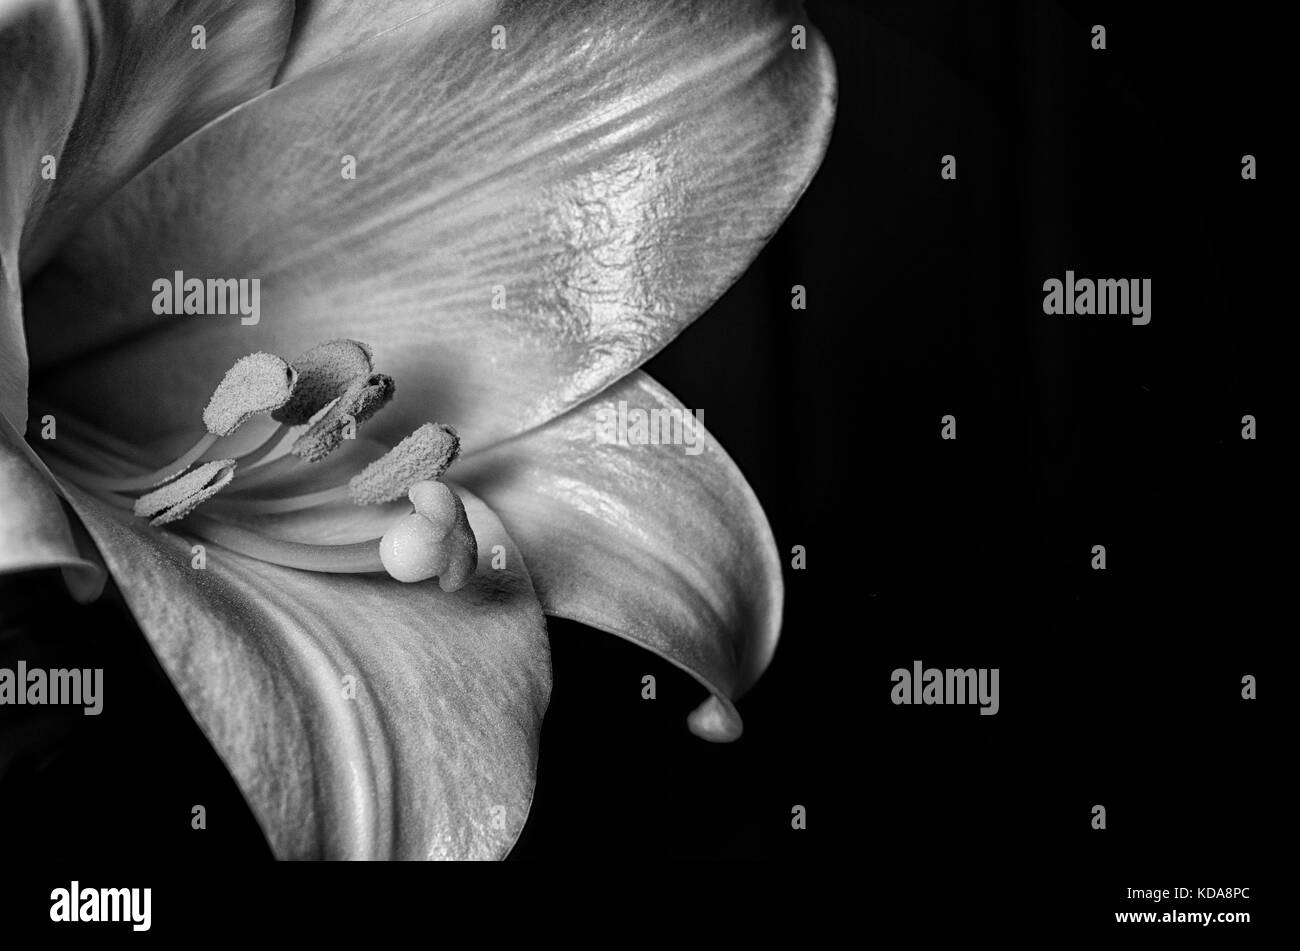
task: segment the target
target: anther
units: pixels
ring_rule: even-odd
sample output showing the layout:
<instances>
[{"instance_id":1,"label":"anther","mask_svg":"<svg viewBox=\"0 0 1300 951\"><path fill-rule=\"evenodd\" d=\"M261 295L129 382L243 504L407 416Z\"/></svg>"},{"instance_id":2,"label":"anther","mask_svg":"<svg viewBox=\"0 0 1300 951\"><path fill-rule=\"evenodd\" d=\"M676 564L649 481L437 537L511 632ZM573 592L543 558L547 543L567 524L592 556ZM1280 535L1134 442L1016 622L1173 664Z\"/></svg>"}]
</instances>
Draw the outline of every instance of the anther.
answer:
<instances>
[{"instance_id":1,"label":"anther","mask_svg":"<svg viewBox=\"0 0 1300 951\"><path fill-rule=\"evenodd\" d=\"M214 392L203 413L203 421L211 435L228 436L253 415L278 409L290 399L297 379L296 371L279 357L262 351L245 356L237 361L226 374Z\"/></svg>"},{"instance_id":2,"label":"anther","mask_svg":"<svg viewBox=\"0 0 1300 951\"><path fill-rule=\"evenodd\" d=\"M214 391L203 413L203 421L208 431L189 449L170 463L153 471L133 476L109 477L88 473L80 480L88 487L112 491L132 491L156 486L175 477L204 455L219 438L231 434L245 421L253 415L278 408L290 398L296 381L296 372L281 359L271 354L258 352L239 359L227 372Z\"/></svg>"},{"instance_id":3,"label":"anther","mask_svg":"<svg viewBox=\"0 0 1300 951\"><path fill-rule=\"evenodd\" d=\"M411 487L408 495L417 511L400 519L382 536L379 551L383 567L395 580L411 583L437 577L443 591L453 592L465 586L473 575L478 561L477 541L470 526L463 503L450 487L441 482L421 481Z\"/></svg>"},{"instance_id":4,"label":"anther","mask_svg":"<svg viewBox=\"0 0 1300 951\"><path fill-rule=\"evenodd\" d=\"M356 504L371 504L394 501L402 497L417 482L438 479L459 455L459 439L454 429L442 424L426 423L349 481L349 488L352 499Z\"/></svg>"},{"instance_id":5,"label":"anther","mask_svg":"<svg viewBox=\"0 0 1300 951\"><path fill-rule=\"evenodd\" d=\"M210 498L227 485L233 477L236 464L234 460L227 459L204 463L177 479L136 499L133 509L135 516L150 518L150 525L159 526L182 519L203 502Z\"/></svg>"},{"instance_id":6,"label":"anther","mask_svg":"<svg viewBox=\"0 0 1300 951\"><path fill-rule=\"evenodd\" d=\"M292 361L292 365L298 375L297 383L289 400L271 413L272 419L286 425L293 426L306 424L322 409L346 391L350 383L359 377L368 377L373 369L370 347L355 340L341 339L327 342L313 347Z\"/></svg>"},{"instance_id":7,"label":"anther","mask_svg":"<svg viewBox=\"0 0 1300 951\"><path fill-rule=\"evenodd\" d=\"M296 495L265 498L248 496L240 493L241 486L255 488L273 479L281 465L291 458L285 457L249 475L241 475L232 489L228 505L218 502L215 506L229 511L238 510L247 514L277 514L336 504L368 504L397 500L415 483L427 478L435 478L445 472L458 454L458 439L450 427L427 424L346 484Z\"/></svg>"},{"instance_id":8,"label":"anther","mask_svg":"<svg viewBox=\"0 0 1300 951\"><path fill-rule=\"evenodd\" d=\"M395 381L385 374L366 374L354 378L327 413L295 441L291 449L292 454L309 462L317 462L324 458L344 440L350 426L354 426L368 419L391 400L395 389Z\"/></svg>"}]
</instances>

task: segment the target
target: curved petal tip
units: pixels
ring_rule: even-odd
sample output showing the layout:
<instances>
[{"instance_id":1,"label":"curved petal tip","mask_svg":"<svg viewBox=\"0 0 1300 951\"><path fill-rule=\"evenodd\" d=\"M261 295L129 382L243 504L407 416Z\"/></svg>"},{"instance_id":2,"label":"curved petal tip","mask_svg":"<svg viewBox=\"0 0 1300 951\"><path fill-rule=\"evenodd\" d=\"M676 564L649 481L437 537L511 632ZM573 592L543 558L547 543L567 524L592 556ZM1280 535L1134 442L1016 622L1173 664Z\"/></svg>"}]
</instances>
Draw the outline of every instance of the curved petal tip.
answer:
<instances>
[{"instance_id":1,"label":"curved petal tip","mask_svg":"<svg viewBox=\"0 0 1300 951\"><path fill-rule=\"evenodd\" d=\"M740 738L743 731L743 723L739 714L731 703L716 695L712 695L688 716L688 726L693 734L707 741L721 743L732 742Z\"/></svg>"}]
</instances>

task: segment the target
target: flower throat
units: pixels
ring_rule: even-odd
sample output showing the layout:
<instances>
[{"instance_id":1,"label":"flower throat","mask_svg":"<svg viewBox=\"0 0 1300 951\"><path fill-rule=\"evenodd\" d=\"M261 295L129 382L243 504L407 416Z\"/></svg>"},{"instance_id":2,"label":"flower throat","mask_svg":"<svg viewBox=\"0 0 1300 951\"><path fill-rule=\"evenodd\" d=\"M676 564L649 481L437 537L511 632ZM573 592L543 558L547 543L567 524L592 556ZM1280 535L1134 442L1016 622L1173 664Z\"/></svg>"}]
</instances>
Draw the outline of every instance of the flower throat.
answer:
<instances>
[{"instance_id":1,"label":"flower throat","mask_svg":"<svg viewBox=\"0 0 1300 951\"><path fill-rule=\"evenodd\" d=\"M374 371L371 348L355 340L333 340L311 348L291 362L262 351L242 357L225 373L201 414L204 431L186 451L162 467L129 475L106 475L96 470L104 464L103 452L76 438L46 443L54 451L44 459L55 473L125 516L144 521L155 530L178 522L179 529L256 560L302 570L336 573L385 573L402 582L415 583L437 577L442 590L455 591L468 583L477 567L477 543L462 501L441 478L460 454L460 439L452 426L427 422L342 484L306 493L288 494L286 484L329 456L365 422L390 402L396 389L393 378ZM414 510L398 518L381 537L351 544L313 545L280 537L258 525L269 516L347 504L364 506L395 502L406 496ZM275 424L263 439L236 454L221 452L226 440L251 418L268 415Z\"/></svg>"}]
</instances>

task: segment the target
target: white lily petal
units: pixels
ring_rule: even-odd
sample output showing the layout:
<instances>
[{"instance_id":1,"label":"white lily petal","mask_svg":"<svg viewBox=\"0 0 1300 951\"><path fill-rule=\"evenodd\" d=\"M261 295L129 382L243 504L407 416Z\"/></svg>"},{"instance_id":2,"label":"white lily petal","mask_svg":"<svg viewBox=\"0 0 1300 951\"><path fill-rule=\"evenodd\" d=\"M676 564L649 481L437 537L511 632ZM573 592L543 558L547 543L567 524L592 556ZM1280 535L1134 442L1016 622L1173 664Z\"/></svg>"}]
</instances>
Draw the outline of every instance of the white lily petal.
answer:
<instances>
[{"instance_id":1,"label":"white lily petal","mask_svg":"<svg viewBox=\"0 0 1300 951\"><path fill-rule=\"evenodd\" d=\"M26 428L28 370L23 322L19 253L25 222L42 208L50 189L47 155L57 161L75 118L88 67L87 59L77 42L78 9L74 2L40 4L35 0L8 0L0 5L0 127L6 131L0 142L0 411L21 434ZM30 68L32 63L45 64L41 83Z\"/></svg>"},{"instance_id":2,"label":"white lily petal","mask_svg":"<svg viewBox=\"0 0 1300 951\"><path fill-rule=\"evenodd\" d=\"M626 374L673 338L740 275L792 207L820 163L833 119L834 72L828 47L795 4L764 2L587 3L504 3L495 15L505 29L505 49L494 49L492 30L421 17L367 41L227 114L165 155L91 219L29 301L33 359L49 371L50 398L94 414L96 423L142 441L188 425L205 380L249 348L291 354L332 336L373 340L377 367L399 381L394 404L372 423L378 436L399 437L431 416L455 424L471 451L550 419ZM180 272L189 277L260 280L260 312L256 325L238 325L239 317L156 316L154 281ZM148 405L122 380L146 378L173 398ZM792 48L794 24L807 26L807 49ZM356 159L356 179L347 178L349 155Z\"/></svg>"},{"instance_id":3,"label":"white lily petal","mask_svg":"<svg viewBox=\"0 0 1300 951\"><path fill-rule=\"evenodd\" d=\"M60 241L113 191L160 154L206 122L269 87L288 40L293 4L288 0L233 4L220 0L2 0L0 9L0 212L0 409L20 432L25 428L26 370L21 308L17 304L17 274L26 279L51 256ZM196 49L195 28L203 28L203 49Z\"/></svg>"},{"instance_id":4,"label":"white lily petal","mask_svg":"<svg viewBox=\"0 0 1300 951\"><path fill-rule=\"evenodd\" d=\"M87 602L98 596L105 581L105 568L80 550L59 498L46 473L38 469L39 461L33 463L30 452L0 415L0 575L45 568L57 567L61 569L70 591L79 601Z\"/></svg>"},{"instance_id":5,"label":"white lily petal","mask_svg":"<svg viewBox=\"0 0 1300 951\"><path fill-rule=\"evenodd\" d=\"M714 694L690 718L691 731L710 740L732 740L740 734L740 720L732 702L753 684L773 657L781 621L783 581L774 539L757 499L736 466L701 425L691 431L681 403L646 374L640 372L527 435L461 460L455 476L493 507L521 547L545 611L621 636L655 652L700 680ZM635 444L640 437L634 422L639 412L676 415L681 444ZM626 444L617 442L620 411L631 421Z\"/></svg>"},{"instance_id":6,"label":"white lily petal","mask_svg":"<svg viewBox=\"0 0 1300 951\"><path fill-rule=\"evenodd\" d=\"M446 31L474 24L485 25L496 21L492 18L502 5L502 0L387 0L381 3L364 3L353 0L300 0L295 14L293 32L276 80L277 84L290 80L373 37L418 18L424 19L421 29Z\"/></svg>"},{"instance_id":7,"label":"white lily petal","mask_svg":"<svg viewBox=\"0 0 1300 951\"><path fill-rule=\"evenodd\" d=\"M451 596L434 584L401 584L384 575L323 575L275 567L209 545L204 568L194 568L193 540L126 521L74 489L73 504L101 551L141 629L189 709L240 787L276 855L283 858L499 859L509 850L525 822L531 801L541 722L550 691L549 652L542 615L518 552L492 512L477 499L465 499L474 529L489 548L471 585ZM490 545L506 546L508 569L490 566Z\"/></svg>"}]
</instances>

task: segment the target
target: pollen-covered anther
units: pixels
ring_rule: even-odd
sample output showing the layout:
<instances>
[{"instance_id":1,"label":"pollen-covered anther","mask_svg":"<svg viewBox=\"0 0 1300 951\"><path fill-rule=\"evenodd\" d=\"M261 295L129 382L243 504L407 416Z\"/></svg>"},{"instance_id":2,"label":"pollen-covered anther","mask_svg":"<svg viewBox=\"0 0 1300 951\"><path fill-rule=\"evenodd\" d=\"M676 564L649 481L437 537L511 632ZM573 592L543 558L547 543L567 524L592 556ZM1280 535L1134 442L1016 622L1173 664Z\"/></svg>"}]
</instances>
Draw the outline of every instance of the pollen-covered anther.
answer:
<instances>
[{"instance_id":1,"label":"pollen-covered anther","mask_svg":"<svg viewBox=\"0 0 1300 951\"><path fill-rule=\"evenodd\" d=\"M354 380L370 376L373 370L371 349L366 345L356 340L340 339L320 344L310 349L291 362L299 377L289 401L270 414L275 421L291 426L306 424L332 401L343 394Z\"/></svg>"},{"instance_id":2,"label":"pollen-covered anther","mask_svg":"<svg viewBox=\"0 0 1300 951\"><path fill-rule=\"evenodd\" d=\"M252 415L273 411L284 405L291 398L297 379L297 372L281 358L265 352L255 352L239 359L227 372L213 393L203 413L203 421L210 434L227 437Z\"/></svg>"},{"instance_id":3,"label":"pollen-covered anther","mask_svg":"<svg viewBox=\"0 0 1300 951\"><path fill-rule=\"evenodd\" d=\"M380 541L380 559L386 571L396 580L411 583L437 577L442 590L453 593L466 585L477 569L478 547L462 501L451 488L442 482L422 481L412 486L408 493L416 512L403 517L386 532Z\"/></svg>"},{"instance_id":4,"label":"pollen-covered anther","mask_svg":"<svg viewBox=\"0 0 1300 951\"><path fill-rule=\"evenodd\" d=\"M236 466L235 460L227 459L203 463L177 479L136 499L132 510L137 517L150 518L150 525L159 526L182 519L203 502L210 498L227 485L233 477Z\"/></svg>"},{"instance_id":5,"label":"pollen-covered anther","mask_svg":"<svg viewBox=\"0 0 1300 951\"><path fill-rule=\"evenodd\" d=\"M348 435L349 429L368 419L391 400L395 391L395 380L385 374L368 373L354 378L347 386L329 411L296 440L291 448L292 454L308 462L318 462L330 454Z\"/></svg>"},{"instance_id":6,"label":"pollen-covered anther","mask_svg":"<svg viewBox=\"0 0 1300 951\"><path fill-rule=\"evenodd\" d=\"M207 453L219 438L230 435L246 420L256 414L270 411L284 404L291 397L297 378L296 372L280 358L264 352L257 352L241 358L227 372L214 391L203 413L203 419L207 432L177 458L159 468L129 476L106 476L88 472L79 473L78 478L84 486L113 492L142 490L168 483Z\"/></svg>"},{"instance_id":7,"label":"pollen-covered anther","mask_svg":"<svg viewBox=\"0 0 1300 951\"><path fill-rule=\"evenodd\" d=\"M454 429L443 424L426 423L349 481L349 490L353 502L362 505L394 501L401 498L418 482L435 480L445 472L459 454L459 438Z\"/></svg>"}]
</instances>

